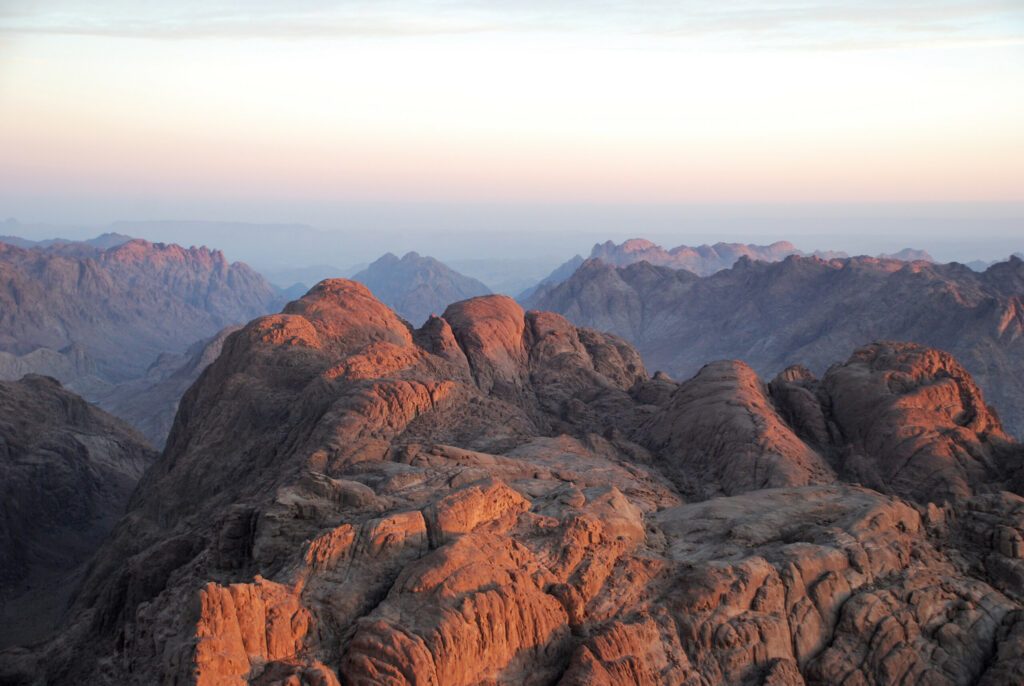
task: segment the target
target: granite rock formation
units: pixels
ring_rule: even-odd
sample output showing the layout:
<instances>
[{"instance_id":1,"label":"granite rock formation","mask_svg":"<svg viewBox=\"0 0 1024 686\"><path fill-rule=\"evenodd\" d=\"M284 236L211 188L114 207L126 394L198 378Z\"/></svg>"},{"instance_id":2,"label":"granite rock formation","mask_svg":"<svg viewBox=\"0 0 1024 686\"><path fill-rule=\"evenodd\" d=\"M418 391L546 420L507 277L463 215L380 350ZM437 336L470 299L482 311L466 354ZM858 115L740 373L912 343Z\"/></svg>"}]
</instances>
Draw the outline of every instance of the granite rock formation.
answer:
<instances>
[{"instance_id":1,"label":"granite rock formation","mask_svg":"<svg viewBox=\"0 0 1024 686\"><path fill-rule=\"evenodd\" d=\"M911 341L948 351L959 360L998 409L1008 429L1019 436L1024 430L1024 262L1014 257L979 274L957 263L943 265L868 258L826 260L810 257L790 257L774 265L742 259L732 268L703 279L686 270L674 270L641 262L619 269L596 260L587 261L567 282L540 290L528 304L532 307L558 312L577 324L615 333L635 344L649 366L681 379L692 375L709 360L725 358L743 360L761 375L773 375L793 364L803 364L817 374L864 342L884 339Z\"/></svg>"},{"instance_id":2,"label":"granite rock formation","mask_svg":"<svg viewBox=\"0 0 1024 686\"><path fill-rule=\"evenodd\" d=\"M366 285L374 295L408 321L419 326L432 315L443 312L450 303L490 293L486 285L477 280L460 273L433 258L410 252L400 258L389 252L352 277L352 279Z\"/></svg>"},{"instance_id":3,"label":"granite rock formation","mask_svg":"<svg viewBox=\"0 0 1024 686\"><path fill-rule=\"evenodd\" d=\"M0 652L0 684L188 684L207 685L516 684L1006 684L1024 676L1024 508L1021 447L1006 436L967 373L948 355L913 344L881 343L862 348L820 380L795 367L766 384L740 362L713 363L681 385L660 374L650 379L635 349L614 336L576 327L557 314L524 311L510 299L493 295L457 303L415 330L356 282L325 281L277 315L262 317L227 337L222 352L184 396L163 455L140 482L125 516L96 555L58 634L44 643Z\"/></svg>"},{"instance_id":4,"label":"granite rock formation","mask_svg":"<svg viewBox=\"0 0 1024 686\"><path fill-rule=\"evenodd\" d=\"M58 382L48 377L29 375L16 382L0 382L0 526L0 647L42 639L55 625L83 566L123 513L131 491L145 469L155 460L156 454L130 427L62 388Z\"/></svg>"}]
</instances>

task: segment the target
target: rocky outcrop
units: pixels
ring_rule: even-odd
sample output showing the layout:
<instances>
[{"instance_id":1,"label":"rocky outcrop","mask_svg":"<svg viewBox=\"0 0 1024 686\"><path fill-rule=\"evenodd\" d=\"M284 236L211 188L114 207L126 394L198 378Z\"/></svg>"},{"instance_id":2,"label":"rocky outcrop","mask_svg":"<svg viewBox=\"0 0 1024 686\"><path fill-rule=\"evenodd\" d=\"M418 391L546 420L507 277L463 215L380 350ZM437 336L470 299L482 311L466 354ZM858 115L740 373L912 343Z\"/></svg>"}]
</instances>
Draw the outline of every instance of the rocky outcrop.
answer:
<instances>
[{"instance_id":1,"label":"rocky outcrop","mask_svg":"<svg viewBox=\"0 0 1024 686\"><path fill-rule=\"evenodd\" d=\"M858 349L847 363L831 368L823 380L823 390L828 399L828 413L847 445L841 459L848 476L881 489L904 494L922 500L944 500L970 496L976 489L1005 477L1001 458L1010 448L1008 438L968 372L947 353L906 344L881 344Z\"/></svg>"},{"instance_id":2,"label":"rocky outcrop","mask_svg":"<svg viewBox=\"0 0 1024 686\"><path fill-rule=\"evenodd\" d=\"M0 683L199 684L776 684L999 683L1020 674L1022 497L1010 491L1023 456L952 358L917 346L881 343L861 350L820 380L796 368L767 384L741 363L713 363L688 382L648 377L635 350L616 337L576 327L556 314L524 311L508 298L491 296L460 302L415 330L356 282L325 281L277 315L262 317L226 338L222 352L184 396L164 453L139 484L125 516L93 559L57 638L0 654ZM850 482L851 463L871 465L879 473L908 458L909 470L940 471L938 498L894 477L874 490ZM877 453L867 437L873 431L894 436L911 425L905 441ZM955 469L934 470L955 448L972 454L985 470L961 459Z\"/></svg>"},{"instance_id":3,"label":"rocky outcrop","mask_svg":"<svg viewBox=\"0 0 1024 686\"><path fill-rule=\"evenodd\" d=\"M862 257L830 260L792 256L771 265L742 258L734 267L700 279L690 272L640 263L621 268L589 260L567 282L539 290L528 306L561 313L576 324L612 332L634 343L648 365L682 379L694 375L709 359L742 359L761 375L772 376L795 364L804 365L819 375L858 346L872 340L907 340L950 352L969 371L999 411L1011 434L1024 432L1024 262L1014 257L979 274L959 264L942 265Z\"/></svg>"},{"instance_id":4,"label":"rocky outcrop","mask_svg":"<svg viewBox=\"0 0 1024 686\"><path fill-rule=\"evenodd\" d=\"M486 285L477 280L460 273L433 258L410 252L399 258L389 252L352 277L356 281L364 284L383 302L407 320L418 326L433 314L442 313L449 303L491 293Z\"/></svg>"},{"instance_id":5,"label":"rocky outcrop","mask_svg":"<svg viewBox=\"0 0 1024 686\"><path fill-rule=\"evenodd\" d=\"M30 375L17 382L0 382L0 523L0 635L0 647L39 640L53 629L86 561L122 515L130 493L143 472L157 457L141 437L120 421L90 405L47 377Z\"/></svg>"},{"instance_id":6,"label":"rocky outcrop","mask_svg":"<svg viewBox=\"0 0 1024 686\"><path fill-rule=\"evenodd\" d=\"M912 344L882 342L859 348L846 363L833 366L820 382L804 368L790 368L766 385L744 364L736 361L708 363L696 376L678 386L651 417L635 431L635 439L659 455L664 470L684 493L700 498L772 488L834 483L838 478L923 503L952 501L986 491L993 483L1013 487L1020 450L1009 438L968 373L949 354Z\"/></svg>"},{"instance_id":7,"label":"rocky outcrop","mask_svg":"<svg viewBox=\"0 0 1024 686\"><path fill-rule=\"evenodd\" d=\"M692 379L680 385L665 405L637 433L638 439L669 458L666 468L685 490L698 489L702 498L724 493L729 495L760 489L834 482L835 474L824 457L799 438L794 430L783 420L771 399L767 388L749 367L739 362L716 362L706 366Z\"/></svg>"}]
</instances>

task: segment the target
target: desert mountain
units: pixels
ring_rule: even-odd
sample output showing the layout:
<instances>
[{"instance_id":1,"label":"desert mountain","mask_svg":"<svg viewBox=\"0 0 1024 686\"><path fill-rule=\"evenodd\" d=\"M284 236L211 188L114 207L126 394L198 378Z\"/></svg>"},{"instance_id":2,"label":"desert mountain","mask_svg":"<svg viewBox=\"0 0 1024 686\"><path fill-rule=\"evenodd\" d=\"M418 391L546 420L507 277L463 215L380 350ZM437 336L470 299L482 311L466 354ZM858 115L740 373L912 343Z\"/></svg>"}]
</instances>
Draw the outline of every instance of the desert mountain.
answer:
<instances>
[{"instance_id":1,"label":"desert mountain","mask_svg":"<svg viewBox=\"0 0 1024 686\"><path fill-rule=\"evenodd\" d=\"M894 253L889 254L883 253L876 256L881 259L890 259L911 262L919 261L932 262L936 261L927 251L918 249L909 248L905 248Z\"/></svg>"},{"instance_id":2,"label":"desert mountain","mask_svg":"<svg viewBox=\"0 0 1024 686\"><path fill-rule=\"evenodd\" d=\"M845 252L831 250L806 253L787 241L780 241L767 245L728 243L721 242L713 245L688 246L682 245L668 249L644 239L631 239L619 244L609 241L594 245L589 257L617 267L623 267L640 262L677 269L684 269L700 276L707 276L734 266L739 259L746 258L756 261L778 262L792 255L819 257L825 259L840 259L850 257ZM521 302L529 302L539 289L566 281L584 261L578 254L560 266L534 287L521 293L519 297ZM906 248L890 255L882 254L879 258L906 261L935 261L926 251Z\"/></svg>"},{"instance_id":3,"label":"desert mountain","mask_svg":"<svg viewBox=\"0 0 1024 686\"><path fill-rule=\"evenodd\" d=\"M865 340L889 339L913 341L953 353L978 382L1014 433L1024 433L1024 263L1016 257L978 273L956 263L944 265L865 258L830 260L792 256L781 262L771 264L741 259L734 268L702 278L690 272L639 263L620 269L591 259L564 283L540 290L529 303L532 307L559 312L578 324L613 332L635 343L648 365L682 379L696 373L707 360L722 358L742 359L760 374L774 374L793 364L803 364L818 373Z\"/></svg>"},{"instance_id":4,"label":"desert mountain","mask_svg":"<svg viewBox=\"0 0 1024 686\"><path fill-rule=\"evenodd\" d=\"M0 523L0 646L34 641L52 631L86 562L125 511L130 492L144 471L156 459L156 453L146 445L142 437L119 420L91 406L47 377L30 375L18 382L0 382Z\"/></svg>"},{"instance_id":5,"label":"desert mountain","mask_svg":"<svg viewBox=\"0 0 1024 686\"><path fill-rule=\"evenodd\" d=\"M1024 508L1021 447L1007 437L967 372L950 356L912 343L867 345L820 379L795 367L766 384L741 362L713 362L683 384L647 375L636 351L617 337L574 326L557 314L524 311L508 297L490 296L455 303L415 331L358 283L324 281L278 315L259 318L226 339L223 350L183 398L165 451L134 493L129 511L97 554L58 634L46 643L0 653L0 683L101 684L561 684L1006 684L1024 677Z\"/></svg>"},{"instance_id":6,"label":"desert mountain","mask_svg":"<svg viewBox=\"0 0 1024 686\"><path fill-rule=\"evenodd\" d=\"M384 303L395 310L399 315L415 325L422 324L430 315L442 312L448 304L491 292L483 283L453 270L434 258L421 256L413 251L400 258L391 253L386 254L352 277L356 281L364 284Z\"/></svg>"},{"instance_id":7,"label":"desert mountain","mask_svg":"<svg viewBox=\"0 0 1024 686\"><path fill-rule=\"evenodd\" d=\"M581 255L576 255L560 265L547 276L539 282L520 293L517 299L521 302L527 302L539 290L547 286L555 285L569 279L572 275L585 261Z\"/></svg>"},{"instance_id":8,"label":"desert mountain","mask_svg":"<svg viewBox=\"0 0 1024 686\"><path fill-rule=\"evenodd\" d=\"M0 236L0 242L22 248L36 248L61 247L66 249L76 246L103 250L115 247L133 240L131 236L115 232L106 232L94 238L79 241L75 240L58 238L41 240L32 240L14 236Z\"/></svg>"},{"instance_id":9,"label":"desert mountain","mask_svg":"<svg viewBox=\"0 0 1024 686\"><path fill-rule=\"evenodd\" d=\"M44 241L23 249L0 241L0 379L17 379L29 373L53 376L77 393L132 422L158 445L162 444L181 393L199 373L191 358L200 352L189 348L231 325L239 325L260 314L276 310L285 298L253 270L241 263L229 264L219 251L134 240L119 234L106 234L90 241Z\"/></svg>"},{"instance_id":10,"label":"desert mountain","mask_svg":"<svg viewBox=\"0 0 1024 686\"><path fill-rule=\"evenodd\" d=\"M243 322L279 306L276 293L264 279L242 263L229 264L219 251L133 240L108 249L92 248L88 254L67 254L66 246L57 245L44 249L21 249L0 242L0 350L19 356L41 348L58 351L74 344L94 362L97 376L112 383L142 376L160 353L185 351L195 341L212 335L229 324Z\"/></svg>"},{"instance_id":11,"label":"desert mountain","mask_svg":"<svg viewBox=\"0 0 1024 686\"><path fill-rule=\"evenodd\" d=\"M780 241L767 245L728 243L717 243L713 245L688 246L682 245L668 249L644 239L631 239L619 244L609 241L595 245L589 257L599 259L608 264L622 266L644 261L656 265L688 270L699 275L709 275L721 270L730 268L742 257L773 263L793 254L803 254L789 241Z\"/></svg>"},{"instance_id":12,"label":"desert mountain","mask_svg":"<svg viewBox=\"0 0 1024 686\"><path fill-rule=\"evenodd\" d=\"M241 327L229 326L210 338L196 342L183 355L164 354L150 367L145 377L120 384L102 393L96 403L105 410L123 419L142 433L152 445L162 448L170 430L181 398L202 372L219 355L224 342L229 334Z\"/></svg>"}]
</instances>

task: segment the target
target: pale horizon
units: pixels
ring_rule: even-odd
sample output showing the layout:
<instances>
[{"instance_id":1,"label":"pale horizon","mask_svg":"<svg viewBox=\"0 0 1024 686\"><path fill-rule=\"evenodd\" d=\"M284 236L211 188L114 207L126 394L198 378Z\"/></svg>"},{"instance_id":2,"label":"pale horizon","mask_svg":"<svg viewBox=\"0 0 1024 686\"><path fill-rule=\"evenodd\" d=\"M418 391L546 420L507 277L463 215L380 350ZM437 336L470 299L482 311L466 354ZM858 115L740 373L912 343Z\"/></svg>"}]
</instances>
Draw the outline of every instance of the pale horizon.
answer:
<instances>
[{"instance_id":1,"label":"pale horizon","mask_svg":"<svg viewBox=\"0 0 1024 686\"><path fill-rule=\"evenodd\" d=\"M1008 2L875 3L743 3L727 9L706 9L699 3L603 3L595 10L582 3L360 3L258 3L244 14L227 4L185 3L166 9L137 7L135 3L12 2L0 11L0 213L26 222L99 223L127 218L226 219L347 225L345 208L362 205L509 206L811 205L1024 204L1024 7Z\"/></svg>"}]
</instances>

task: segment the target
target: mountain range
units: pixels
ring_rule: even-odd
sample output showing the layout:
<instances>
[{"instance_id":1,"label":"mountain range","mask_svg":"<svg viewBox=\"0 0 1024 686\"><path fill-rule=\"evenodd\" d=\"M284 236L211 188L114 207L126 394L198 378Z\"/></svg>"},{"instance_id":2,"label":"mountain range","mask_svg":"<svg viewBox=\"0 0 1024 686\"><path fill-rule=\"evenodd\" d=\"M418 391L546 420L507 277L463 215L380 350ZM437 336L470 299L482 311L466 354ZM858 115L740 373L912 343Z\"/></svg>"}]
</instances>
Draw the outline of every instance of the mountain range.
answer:
<instances>
[{"instance_id":1,"label":"mountain range","mask_svg":"<svg viewBox=\"0 0 1024 686\"><path fill-rule=\"evenodd\" d=\"M17 379L27 374L51 375L76 392L133 423L155 445L162 445L181 394L200 372L192 358L200 353L192 347L229 326L242 324L259 315L279 309L285 296L244 263L229 263L219 250L145 242L118 234L106 234L87 241L20 241L24 248L0 240L0 379Z\"/></svg>"},{"instance_id":2,"label":"mountain range","mask_svg":"<svg viewBox=\"0 0 1024 686\"><path fill-rule=\"evenodd\" d=\"M741 258L767 262L778 262L791 255L820 257L824 259L845 258L850 256L843 252L832 250L819 250L809 253L799 250L789 241L778 241L768 245L729 243L720 242L713 245L706 244L697 246L679 245L669 250L646 239L634 238L618 244L610 240L593 246L589 257L611 265L622 267L641 262L678 269L684 269L700 276L708 276L722 270L730 268ZM532 287L521 292L518 298L527 303L540 288L557 284L567 280L585 260L579 254L561 265L545 278ZM881 254L880 258L907 261L935 261L926 251L906 248L893 254Z\"/></svg>"},{"instance_id":3,"label":"mountain range","mask_svg":"<svg viewBox=\"0 0 1024 686\"><path fill-rule=\"evenodd\" d=\"M918 344L883 342L850 349L820 378L803 367L790 367L767 383L741 361L711 362L682 384L646 371L639 353L621 338L574 325L558 314L524 310L507 296L484 296L456 303L415 329L356 282L330 279L275 315L259 317L225 339L221 353L184 395L164 452L142 478L123 517L97 551L49 640L0 652L0 684L449 684L762 684L1015 683L1024 673L1024 449L1007 435L967 370L951 355ZM735 270L756 274L770 266L743 260ZM807 258L789 258L782 267L804 269ZM650 264L625 268L658 274Z\"/></svg>"},{"instance_id":4,"label":"mountain range","mask_svg":"<svg viewBox=\"0 0 1024 686\"><path fill-rule=\"evenodd\" d=\"M42 348L57 351L77 345L95 363L96 375L107 382L116 382L140 377L162 352L181 352L198 339L210 336L229 324L242 323L281 306L276 291L258 274L242 263L229 264L220 251L132 240L106 249L82 243L56 244L44 249L22 249L0 242L0 350L20 356Z\"/></svg>"},{"instance_id":5,"label":"mountain range","mask_svg":"<svg viewBox=\"0 0 1024 686\"><path fill-rule=\"evenodd\" d=\"M802 363L817 373L858 345L871 340L909 340L951 352L964 364L995 404L1011 431L1020 435L1024 427L1024 262L1014 257L979 273L956 263L944 265L862 257L830 260L792 256L771 264L742 258L734 267L707 277L643 262L620 268L593 259L587 262L566 282L541 289L527 302L530 307L561 313L573 322L620 335L635 344L648 365L682 379L693 375L709 360L727 358L743 360L761 374L773 375L792 364Z\"/></svg>"}]
</instances>

